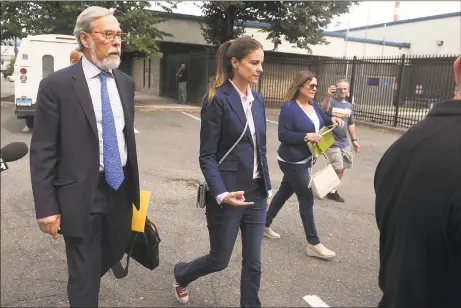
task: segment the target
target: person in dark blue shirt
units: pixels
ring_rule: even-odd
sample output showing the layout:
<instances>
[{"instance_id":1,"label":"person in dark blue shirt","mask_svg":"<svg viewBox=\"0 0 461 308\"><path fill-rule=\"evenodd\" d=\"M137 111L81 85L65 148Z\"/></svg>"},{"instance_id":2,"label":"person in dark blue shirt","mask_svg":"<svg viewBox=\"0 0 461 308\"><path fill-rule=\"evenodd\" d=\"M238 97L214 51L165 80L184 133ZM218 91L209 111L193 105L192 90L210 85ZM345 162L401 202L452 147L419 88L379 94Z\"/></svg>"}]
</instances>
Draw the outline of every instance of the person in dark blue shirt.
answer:
<instances>
[{"instance_id":1,"label":"person in dark blue shirt","mask_svg":"<svg viewBox=\"0 0 461 308\"><path fill-rule=\"evenodd\" d=\"M318 142L323 138L318 133L325 125L329 126L335 123L342 127L345 121L335 117L329 118L320 108L317 104L313 103L317 88L317 79L311 71L301 71L295 78L283 99L286 103L282 107L279 118L278 133L280 144L277 159L284 176L279 190L271 202L266 218L265 236L272 238L280 238L279 234L273 231L270 226L273 220L288 199L295 193L299 202L299 208L308 244L307 249L308 256L315 257L326 260L334 257L335 253L327 248L321 243L316 230L313 211L314 200L312 190L308 186L310 176L309 169L312 155L307 145L307 141Z\"/></svg>"},{"instance_id":2,"label":"person in dark blue shirt","mask_svg":"<svg viewBox=\"0 0 461 308\"><path fill-rule=\"evenodd\" d=\"M333 135L335 139L335 143L329 148L326 154L340 180L342 180L345 170L353 167L353 153L347 137L347 132L350 135L352 146L357 154L360 150L360 146L357 138L352 103L351 103L345 99L349 96L349 82L344 79L338 81L335 85L330 86L327 93L328 93L321 105L324 112L329 116L334 116L342 119L348 124L341 128L336 127L333 131ZM339 194L337 190L333 190L326 195L326 197L337 202L344 203L345 199L341 196Z\"/></svg>"}]
</instances>

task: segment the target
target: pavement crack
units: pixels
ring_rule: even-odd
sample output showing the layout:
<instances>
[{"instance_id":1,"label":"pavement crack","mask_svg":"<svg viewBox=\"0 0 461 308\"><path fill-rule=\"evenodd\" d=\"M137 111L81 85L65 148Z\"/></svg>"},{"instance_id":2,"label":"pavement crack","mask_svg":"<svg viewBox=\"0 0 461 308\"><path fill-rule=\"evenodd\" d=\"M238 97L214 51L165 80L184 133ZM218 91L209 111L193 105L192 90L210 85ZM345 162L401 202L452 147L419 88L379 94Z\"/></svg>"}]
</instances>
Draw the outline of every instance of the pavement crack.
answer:
<instances>
[{"instance_id":1,"label":"pavement crack","mask_svg":"<svg viewBox=\"0 0 461 308\"><path fill-rule=\"evenodd\" d=\"M43 299L56 297L60 297L63 295L60 293L56 294L54 294L42 296L37 297L35 296L27 297L19 299L9 303L3 304L1 305L5 307L6 307L15 305L19 303L27 301L33 299Z\"/></svg>"},{"instance_id":2,"label":"pavement crack","mask_svg":"<svg viewBox=\"0 0 461 308\"><path fill-rule=\"evenodd\" d=\"M355 214L366 216L375 216L375 213L366 212L358 211L355 209L344 208L338 207L329 206L328 204L323 203L322 206L323 207L325 208L337 210L350 213Z\"/></svg>"},{"instance_id":3,"label":"pavement crack","mask_svg":"<svg viewBox=\"0 0 461 308\"><path fill-rule=\"evenodd\" d=\"M3 230L2 231L2 232L6 231L10 231L15 230L22 228L27 228L36 227L35 223L34 225L25 225L17 226L6 228Z\"/></svg>"}]
</instances>

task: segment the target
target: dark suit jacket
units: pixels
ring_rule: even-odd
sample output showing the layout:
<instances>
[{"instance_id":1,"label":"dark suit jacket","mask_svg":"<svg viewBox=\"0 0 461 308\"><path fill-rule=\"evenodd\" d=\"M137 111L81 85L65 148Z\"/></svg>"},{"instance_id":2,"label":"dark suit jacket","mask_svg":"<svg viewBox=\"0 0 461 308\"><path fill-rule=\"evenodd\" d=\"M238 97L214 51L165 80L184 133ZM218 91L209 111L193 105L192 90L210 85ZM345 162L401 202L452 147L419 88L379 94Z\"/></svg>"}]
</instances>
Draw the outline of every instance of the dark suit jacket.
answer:
<instances>
[{"instance_id":1,"label":"dark suit jacket","mask_svg":"<svg viewBox=\"0 0 461 308\"><path fill-rule=\"evenodd\" d=\"M380 232L379 252L380 256L379 285L383 292L383 297L378 307L461 307L461 100L448 100L435 105L426 118L411 128L392 145L388 149L381 159L376 169L374 184L376 195L375 209L377 225Z\"/></svg>"},{"instance_id":2,"label":"dark suit jacket","mask_svg":"<svg viewBox=\"0 0 461 308\"><path fill-rule=\"evenodd\" d=\"M266 153L266 120L264 102L260 94L253 92L254 99L252 110L255 127L257 145L253 144L249 126L244 136L239 143L226 158L218 168L217 163L239 138L245 126L246 120L245 114L239 94L231 84L228 82L216 89L216 96L208 105L208 94L204 99L201 112L200 153L200 166L212 194L214 198L224 192L243 191L250 189L252 185L254 161L254 147L256 146L259 159L260 174L264 180L266 191L271 190L271 186Z\"/></svg>"},{"instance_id":3,"label":"dark suit jacket","mask_svg":"<svg viewBox=\"0 0 461 308\"><path fill-rule=\"evenodd\" d=\"M281 143L278 150L278 155L284 160L290 162L298 162L306 159L311 155L310 151L304 139L307 133L311 133L315 132L315 127L312 121L299 106L295 100L284 103L282 107L279 117L278 132L279 140ZM325 125L332 125L332 121L320 108L315 102L312 105L319 119L320 125L319 124L320 129Z\"/></svg>"},{"instance_id":4,"label":"dark suit jacket","mask_svg":"<svg viewBox=\"0 0 461 308\"><path fill-rule=\"evenodd\" d=\"M89 225L90 202L98 181L100 161L98 136L94 110L89 90L80 61L76 64L55 72L40 82L37 98L35 120L30 149L30 162L31 178L37 219L61 213L61 230L64 235L79 237L87 233ZM126 138L128 155L127 160L129 192L130 199L139 209L139 179L134 128L134 84L131 78L118 70L113 70L114 76L122 103L125 121L124 133Z\"/></svg>"}]
</instances>

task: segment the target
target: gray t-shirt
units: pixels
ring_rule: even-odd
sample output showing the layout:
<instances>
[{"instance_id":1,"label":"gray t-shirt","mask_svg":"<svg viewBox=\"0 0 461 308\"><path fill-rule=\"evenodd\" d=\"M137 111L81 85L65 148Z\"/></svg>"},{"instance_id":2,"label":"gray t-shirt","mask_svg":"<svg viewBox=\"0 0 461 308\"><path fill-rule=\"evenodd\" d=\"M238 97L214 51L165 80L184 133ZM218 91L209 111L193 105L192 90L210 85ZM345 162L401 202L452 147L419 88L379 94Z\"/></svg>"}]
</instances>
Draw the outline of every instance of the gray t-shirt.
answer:
<instances>
[{"instance_id":1,"label":"gray t-shirt","mask_svg":"<svg viewBox=\"0 0 461 308\"><path fill-rule=\"evenodd\" d=\"M344 128L336 127L333 131L333 135L336 141L332 146L333 147L345 148L345 147L349 146L348 136L348 126L354 124L354 119L352 109L352 104L347 101L340 102L336 97L332 97L330 101L330 107L326 113L330 117L336 117L342 119L345 123Z\"/></svg>"}]
</instances>

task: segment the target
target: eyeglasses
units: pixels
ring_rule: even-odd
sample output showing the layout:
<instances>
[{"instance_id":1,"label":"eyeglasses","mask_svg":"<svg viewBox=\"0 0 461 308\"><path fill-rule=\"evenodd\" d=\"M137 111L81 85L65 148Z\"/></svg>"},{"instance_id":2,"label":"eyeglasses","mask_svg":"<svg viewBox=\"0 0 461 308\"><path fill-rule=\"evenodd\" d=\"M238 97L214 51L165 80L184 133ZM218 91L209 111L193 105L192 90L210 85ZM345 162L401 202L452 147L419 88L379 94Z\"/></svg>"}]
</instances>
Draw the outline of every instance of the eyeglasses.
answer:
<instances>
[{"instance_id":1,"label":"eyeglasses","mask_svg":"<svg viewBox=\"0 0 461 308\"><path fill-rule=\"evenodd\" d=\"M99 33L103 36L102 37L109 41L113 41L117 36L121 41L125 41L127 37L127 33L117 32L108 31L102 32L98 32L94 31L96 32L89 32L92 33Z\"/></svg>"},{"instance_id":2,"label":"eyeglasses","mask_svg":"<svg viewBox=\"0 0 461 308\"><path fill-rule=\"evenodd\" d=\"M311 89L318 88L319 85L317 84L310 84L309 87Z\"/></svg>"}]
</instances>

